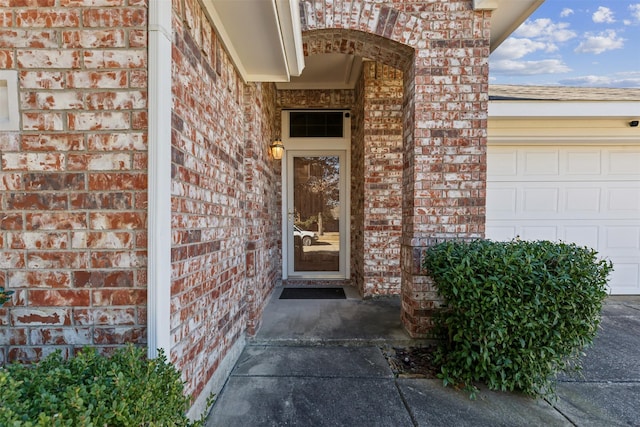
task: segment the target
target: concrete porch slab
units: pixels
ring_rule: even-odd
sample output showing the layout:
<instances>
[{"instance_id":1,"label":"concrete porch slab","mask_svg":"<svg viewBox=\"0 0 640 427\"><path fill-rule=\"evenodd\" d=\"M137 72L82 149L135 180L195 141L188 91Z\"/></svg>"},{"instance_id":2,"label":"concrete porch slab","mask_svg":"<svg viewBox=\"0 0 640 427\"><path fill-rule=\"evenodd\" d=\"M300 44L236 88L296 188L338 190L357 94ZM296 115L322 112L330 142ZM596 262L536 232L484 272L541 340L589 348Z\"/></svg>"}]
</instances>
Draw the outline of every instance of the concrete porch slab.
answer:
<instances>
[{"instance_id":1,"label":"concrete porch slab","mask_svg":"<svg viewBox=\"0 0 640 427\"><path fill-rule=\"evenodd\" d=\"M223 426L227 427L268 426L364 426L396 427L414 426L398 393L393 379L361 378L257 377L232 377L229 381L207 422L206 427Z\"/></svg>"},{"instance_id":2,"label":"concrete porch slab","mask_svg":"<svg viewBox=\"0 0 640 427\"><path fill-rule=\"evenodd\" d=\"M556 388L558 399L553 403L555 408L576 425L583 427L621 426L640 426L640 383L619 383L588 382L586 383L560 383Z\"/></svg>"},{"instance_id":3,"label":"concrete porch slab","mask_svg":"<svg viewBox=\"0 0 640 427\"><path fill-rule=\"evenodd\" d=\"M593 346L586 351L583 377L560 377L556 386L557 399L549 402L513 393L492 392L482 388L478 399L470 400L467 393L443 387L440 380L393 378L379 346L419 344L405 334L399 320L400 300L396 298L363 301L357 298L342 300L271 300L265 312L263 324L256 337L249 342L211 412L206 426L368 426L538 426L597 426L640 425L640 298L609 298L604 307L602 324Z\"/></svg>"},{"instance_id":4,"label":"concrete porch slab","mask_svg":"<svg viewBox=\"0 0 640 427\"><path fill-rule=\"evenodd\" d=\"M251 344L280 345L297 345L303 343L308 346L317 343L355 346L376 343L416 344L404 329L401 320L400 297L385 297L368 300L361 300L354 288L345 288L347 300L278 300L281 288L276 288L265 310L259 330L255 337L251 339Z\"/></svg>"},{"instance_id":5,"label":"concrete porch slab","mask_svg":"<svg viewBox=\"0 0 640 427\"><path fill-rule=\"evenodd\" d=\"M399 388L409 408L417 426L441 427L458 426L488 427L503 426L572 426L569 421L543 400L537 400L520 394L495 392L483 389L478 394L476 399L472 400L467 392L454 390L450 387L444 387L441 380L417 379L398 379Z\"/></svg>"},{"instance_id":6,"label":"concrete porch slab","mask_svg":"<svg viewBox=\"0 0 640 427\"><path fill-rule=\"evenodd\" d=\"M240 357L233 373L234 376L276 376L323 378L393 378L393 374L381 351L376 347L292 347L257 346L253 345L247 347Z\"/></svg>"}]
</instances>

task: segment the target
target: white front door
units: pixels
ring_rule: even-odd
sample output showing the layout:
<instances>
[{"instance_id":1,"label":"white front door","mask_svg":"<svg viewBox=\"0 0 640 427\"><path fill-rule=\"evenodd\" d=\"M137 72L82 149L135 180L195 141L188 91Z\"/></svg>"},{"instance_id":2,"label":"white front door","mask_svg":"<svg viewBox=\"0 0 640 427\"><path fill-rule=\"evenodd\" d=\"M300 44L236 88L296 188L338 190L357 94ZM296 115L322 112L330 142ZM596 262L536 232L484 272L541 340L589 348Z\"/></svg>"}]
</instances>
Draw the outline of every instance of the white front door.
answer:
<instances>
[{"instance_id":1,"label":"white front door","mask_svg":"<svg viewBox=\"0 0 640 427\"><path fill-rule=\"evenodd\" d=\"M329 118L329 125L318 126L319 122L326 120L327 111L305 111L299 112L283 111L283 142L286 148L283 167L283 279L330 279L343 280L349 277L349 253L350 247L349 224L349 151L350 145L349 114L341 111L335 112L333 118ZM300 122L310 123L302 131ZM298 126L298 130L292 128L294 124Z\"/></svg>"}]
</instances>

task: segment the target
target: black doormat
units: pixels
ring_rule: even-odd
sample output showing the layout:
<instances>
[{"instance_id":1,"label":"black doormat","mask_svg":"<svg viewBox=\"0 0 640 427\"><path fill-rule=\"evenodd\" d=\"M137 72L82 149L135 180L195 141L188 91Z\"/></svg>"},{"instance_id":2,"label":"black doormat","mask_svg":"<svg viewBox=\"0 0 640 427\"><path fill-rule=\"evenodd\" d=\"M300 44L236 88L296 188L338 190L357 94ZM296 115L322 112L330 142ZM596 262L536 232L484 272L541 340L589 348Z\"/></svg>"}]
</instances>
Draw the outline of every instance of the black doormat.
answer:
<instances>
[{"instance_id":1,"label":"black doormat","mask_svg":"<svg viewBox=\"0 0 640 427\"><path fill-rule=\"evenodd\" d=\"M347 299L343 288L339 287L334 287L330 288L326 287L321 287L319 288L283 288L282 292L279 299Z\"/></svg>"}]
</instances>

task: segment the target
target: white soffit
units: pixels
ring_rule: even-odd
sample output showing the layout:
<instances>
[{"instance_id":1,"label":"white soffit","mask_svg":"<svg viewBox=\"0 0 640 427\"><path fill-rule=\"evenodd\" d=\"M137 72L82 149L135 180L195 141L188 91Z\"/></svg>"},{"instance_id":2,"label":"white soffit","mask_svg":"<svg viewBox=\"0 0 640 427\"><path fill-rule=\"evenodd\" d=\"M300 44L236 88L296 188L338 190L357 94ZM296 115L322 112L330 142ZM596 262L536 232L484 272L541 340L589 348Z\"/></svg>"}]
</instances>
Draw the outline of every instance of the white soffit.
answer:
<instances>
[{"instance_id":1,"label":"white soffit","mask_svg":"<svg viewBox=\"0 0 640 427\"><path fill-rule=\"evenodd\" d=\"M493 51L514 31L546 0L473 0L473 6L475 10L492 10L491 23L490 50Z\"/></svg>"},{"instance_id":2,"label":"white soffit","mask_svg":"<svg viewBox=\"0 0 640 427\"><path fill-rule=\"evenodd\" d=\"M299 75L304 67L304 62L298 0L205 0L204 4L216 27L218 33L238 70L245 81L279 82L288 81L292 75Z\"/></svg>"},{"instance_id":3,"label":"white soffit","mask_svg":"<svg viewBox=\"0 0 640 427\"><path fill-rule=\"evenodd\" d=\"M489 101L488 112L488 118L578 118L582 117L607 118L622 118L637 119L640 115L640 102L634 101L513 101L495 100L497 101Z\"/></svg>"},{"instance_id":4,"label":"white soffit","mask_svg":"<svg viewBox=\"0 0 640 427\"><path fill-rule=\"evenodd\" d=\"M352 89L354 88L362 70L363 59L358 56L335 53L329 53L306 56L304 73L300 76L291 78L290 82L284 82L276 83L276 87L280 90L285 89L289 90L304 89Z\"/></svg>"}]
</instances>

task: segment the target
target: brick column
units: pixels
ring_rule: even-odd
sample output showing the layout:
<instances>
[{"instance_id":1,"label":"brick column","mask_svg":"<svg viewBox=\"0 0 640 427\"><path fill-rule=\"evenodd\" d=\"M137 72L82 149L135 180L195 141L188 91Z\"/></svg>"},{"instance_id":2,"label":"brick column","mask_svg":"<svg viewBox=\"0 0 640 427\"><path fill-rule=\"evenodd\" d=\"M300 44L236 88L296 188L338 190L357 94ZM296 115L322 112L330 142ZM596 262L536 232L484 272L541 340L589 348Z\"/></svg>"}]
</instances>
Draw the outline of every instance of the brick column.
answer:
<instances>
[{"instance_id":1,"label":"brick column","mask_svg":"<svg viewBox=\"0 0 640 427\"><path fill-rule=\"evenodd\" d=\"M363 135L362 188L363 218L363 251L366 255L363 261L362 272L361 294L365 297L400 293L400 254L402 189L402 117L403 85L402 72L392 67L378 63L365 62L363 74L364 81L363 108L364 124Z\"/></svg>"},{"instance_id":2,"label":"brick column","mask_svg":"<svg viewBox=\"0 0 640 427\"><path fill-rule=\"evenodd\" d=\"M427 247L442 240L479 238L484 237L486 169L486 137L488 90L488 40L435 40L430 42L429 49L416 52L413 67L405 73L404 173L403 184L403 221L401 258L402 274L402 317L405 327L413 337L428 337L432 328L431 317L433 311L440 303L437 291L421 266L424 252Z\"/></svg>"}]
</instances>

